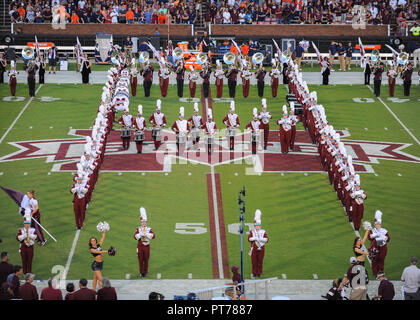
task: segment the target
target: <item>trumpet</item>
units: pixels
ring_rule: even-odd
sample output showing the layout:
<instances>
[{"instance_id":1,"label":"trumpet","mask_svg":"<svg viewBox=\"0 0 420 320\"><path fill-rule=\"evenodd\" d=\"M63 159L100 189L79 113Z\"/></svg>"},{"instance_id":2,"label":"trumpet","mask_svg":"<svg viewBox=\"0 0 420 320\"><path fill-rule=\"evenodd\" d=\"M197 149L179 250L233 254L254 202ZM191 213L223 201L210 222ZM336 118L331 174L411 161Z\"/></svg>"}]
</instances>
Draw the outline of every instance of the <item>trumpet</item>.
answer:
<instances>
[{"instance_id":1,"label":"trumpet","mask_svg":"<svg viewBox=\"0 0 420 320\"><path fill-rule=\"evenodd\" d=\"M27 46L23 48L21 52L22 58L24 58L26 60L32 60L34 57L35 52L33 48L28 46Z\"/></svg>"}]
</instances>

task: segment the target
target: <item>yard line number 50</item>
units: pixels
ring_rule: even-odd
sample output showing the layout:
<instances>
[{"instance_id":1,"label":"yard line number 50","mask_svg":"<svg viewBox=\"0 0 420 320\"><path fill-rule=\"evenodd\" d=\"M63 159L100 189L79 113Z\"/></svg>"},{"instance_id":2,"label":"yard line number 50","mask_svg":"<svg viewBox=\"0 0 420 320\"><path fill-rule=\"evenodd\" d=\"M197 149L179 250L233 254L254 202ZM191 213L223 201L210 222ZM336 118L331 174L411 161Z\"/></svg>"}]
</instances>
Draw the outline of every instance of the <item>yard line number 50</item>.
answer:
<instances>
[{"instance_id":1,"label":"yard line number 50","mask_svg":"<svg viewBox=\"0 0 420 320\"><path fill-rule=\"evenodd\" d=\"M202 234L207 232L207 228L205 227L205 223L176 223L175 228L175 233L182 234ZM229 233L235 234L239 234L239 223L233 223L235 224L230 224L228 225L228 229ZM251 230L253 226L252 222L244 224Z\"/></svg>"}]
</instances>

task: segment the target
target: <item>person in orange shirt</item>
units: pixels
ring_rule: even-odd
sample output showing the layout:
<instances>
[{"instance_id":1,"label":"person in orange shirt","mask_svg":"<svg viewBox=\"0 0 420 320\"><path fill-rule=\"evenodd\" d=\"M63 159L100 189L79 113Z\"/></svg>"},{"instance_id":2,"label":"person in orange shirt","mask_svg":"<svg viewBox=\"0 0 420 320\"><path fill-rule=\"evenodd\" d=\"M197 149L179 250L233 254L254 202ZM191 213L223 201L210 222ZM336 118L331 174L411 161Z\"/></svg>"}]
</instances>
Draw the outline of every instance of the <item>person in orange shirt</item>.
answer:
<instances>
[{"instance_id":1,"label":"person in orange shirt","mask_svg":"<svg viewBox=\"0 0 420 320\"><path fill-rule=\"evenodd\" d=\"M236 47L232 44L230 48L230 52L232 52L236 56L238 49L237 51Z\"/></svg>"},{"instance_id":2,"label":"person in orange shirt","mask_svg":"<svg viewBox=\"0 0 420 320\"><path fill-rule=\"evenodd\" d=\"M22 4L21 7L20 6L17 10L19 13L22 19L23 20L24 20L26 12Z\"/></svg>"},{"instance_id":3,"label":"person in orange shirt","mask_svg":"<svg viewBox=\"0 0 420 320\"><path fill-rule=\"evenodd\" d=\"M127 24L133 24L134 20L134 13L131 8L130 6L128 10L126 13Z\"/></svg>"},{"instance_id":4,"label":"person in orange shirt","mask_svg":"<svg viewBox=\"0 0 420 320\"><path fill-rule=\"evenodd\" d=\"M79 18L77 14L76 14L74 10L72 13L71 19L71 23L75 24L79 23Z\"/></svg>"},{"instance_id":5,"label":"person in orange shirt","mask_svg":"<svg viewBox=\"0 0 420 320\"><path fill-rule=\"evenodd\" d=\"M161 24L165 24L166 22L166 18L167 18L165 14L162 12L161 12L158 17L158 23Z\"/></svg>"}]
</instances>

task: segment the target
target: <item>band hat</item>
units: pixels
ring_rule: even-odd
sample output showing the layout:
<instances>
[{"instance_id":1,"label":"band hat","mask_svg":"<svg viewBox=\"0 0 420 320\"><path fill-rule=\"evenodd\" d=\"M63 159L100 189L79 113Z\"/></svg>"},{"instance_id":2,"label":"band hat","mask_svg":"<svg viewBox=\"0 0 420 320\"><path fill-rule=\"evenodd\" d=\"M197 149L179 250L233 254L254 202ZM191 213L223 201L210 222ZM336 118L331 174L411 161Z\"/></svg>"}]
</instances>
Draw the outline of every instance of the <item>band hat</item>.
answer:
<instances>
[{"instance_id":1,"label":"band hat","mask_svg":"<svg viewBox=\"0 0 420 320\"><path fill-rule=\"evenodd\" d=\"M235 102L233 101L231 101L230 106L230 112L234 112L235 110Z\"/></svg>"},{"instance_id":2,"label":"band hat","mask_svg":"<svg viewBox=\"0 0 420 320\"><path fill-rule=\"evenodd\" d=\"M180 112L179 113L180 117L182 117L183 119L184 115L184 107L180 107Z\"/></svg>"},{"instance_id":3,"label":"band hat","mask_svg":"<svg viewBox=\"0 0 420 320\"><path fill-rule=\"evenodd\" d=\"M196 101L194 104L194 112L199 112L198 104Z\"/></svg>"},{"instance_id":4,"label":"band hat","mask_svg":"<svg viewBox=\"0 0 420 320\"><path fill-rule=\"evenodd\" d=\"M261 224L261 212L258 208L255 212L254 217L254 225L256 226L260 226Z\"/></svg>"},{"instance_id":5,"label":"band hat","mask_svg":"<svg viewBox=\"0 0 420 320\"><path fill-rule=\"evenodd\" d=\"M287 106L285 105L284 104L282 108L283 114L283 115L287 115Z\"/></svg>"},{"instance_id":6,"label":"band hat","mask_svg":"<svg viewBox=\"0 0 420 320\"><path fill-rule=\"evenodd\" d=\"M161 110L161 100L159 99L157 99L156 106L156 110Z\"/></svg>"},{"instance_id":7,"label":"band hat","mask_svg":"<svg viewBox=\"0 0 420 320\"><path fill-rule=\"evenodd\" d=\"M382 212L380 210L376 210L375 215L375 224L381 224L382 218Z\"/></svg>"},{"instance_id":8,"label":"band hat","mask_svg":"<svg viewBox=\"0 0 420 320\"><path fill-rule=\"evenodd\" d=\"M140 103L138 106L138 114L142 114L143 108L143 107Z\"/></svg>"},{"instance_id":9,"label":"band hat","mask_svg":"<svg viewBox=\"0 0 420 320\"><path fill-rule=\"evenodd\" d=\"M29 219L25 219L24 222L24 224L31 224L31 220Z\"/></svg>"},{"instance_id":10,"label":"band hat","mask_svg":"<svg viewBox=\"0 0 420 320\"><path fill-rule=\"evenodd\" d=\"M355 257L351 257L350 259L350 263L353 264L357 263L357 259Z\"/></svg>"},{"instance_id":11,"label":"band hat","mask_svg":"<svg viewBox=\"0 0 420 320\"><path fill-rule=\"evenodd\" d=\"M378 273L376 277L376 278L378 281L380 277L385 277L385 273Z\"/></svg>"},{"instance_id":12,"label":"band hat","mask_svg":"<svg viewBox=\"0 0 420 320\"><path fill-rule=\"evenodd\" d=\"M207 114L208 119L212 119L212 109L209 108Z\"/></svg>"},{"instance_id":13,"label":"band hat","mask_svg":"<svg viewBox=\"0 0 420 320\"><path fill-rule=\"evenodd\" d=\"M254 118L258 118L258 112L257 108L253 108L253 116Z\"/></svg>"},{"instance_id":14,"label":"band hat","mask_svg":"<svg viewBox=\"0 0 420 320\"><path fill-rule=\"evenodd\" d=\"M262 108L265 109L267 108L266 102L266 98L263 98L262 101Z\"/></svg>"},{"instance_id":15,"label":"band hat","mask_svg":"<svg viewBox=\"0 0 420 320\"><path fill-rule=\"evenodd\" d=\"M140 210L140 218L141 222L147 222L147 218L146 209L144 207L140 207L139 212Z\"/></svg>"}]
</instances>

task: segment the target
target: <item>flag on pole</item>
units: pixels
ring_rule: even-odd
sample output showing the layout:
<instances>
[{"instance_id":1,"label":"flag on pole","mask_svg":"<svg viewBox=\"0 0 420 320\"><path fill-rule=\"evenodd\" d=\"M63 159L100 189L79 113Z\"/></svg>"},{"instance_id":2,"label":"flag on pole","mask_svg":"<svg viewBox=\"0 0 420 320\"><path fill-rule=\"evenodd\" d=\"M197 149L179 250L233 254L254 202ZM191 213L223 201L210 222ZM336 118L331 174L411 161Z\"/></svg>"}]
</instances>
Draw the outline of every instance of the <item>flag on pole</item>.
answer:
<instances>
[{"instance_id":1,"label":"flag on pole","mask_svg":"<svg viewBox=\"0 0 420 320\"><path fill-rule=\"evenodd\" d=\"M360 58L361 67L364 67L366 62L365 61L365 50L360 37L358 37L358 40L360 48L361 60Z\"/></svg>"},{"instance_id":2,"label":"flag on pole","mask_svg":"<svg viewBox=\"0 0 420 320\"><path fill-rule=\"evenodd\" d=\"M394 64L397 65L397 62L399 53L397 51L387 44L385 44L391 51L393 54Z\"/></svg>"},{"instance_id":3,"label":"flag on pole","mask_svg":"<svg viewBox=\"0 0 420 320\"><path fill-rule=\"evenodd\" d=\"M318 61L321 66L322 66L323 59L318 49L314 43L313 41L312 44L312 45L317 55Z\"/></svg>"},{"instance_id":4,"label":"flag on pole","mask_svg":"<svg viewBox=\"0 0 420 320\"><path fill-rule=\"evenodd\" d=\"M82 69L82 65L84 58L83 50L79 41L78 37L77 36L76 52L77 62L80 66L80 73Z\"/></svg>"},{"instance_id":5,"label":"flag on pole","mask_svg":"<svg viewBox=\"0 0 420 320\"><path fill-rule=\"evenodd\" d=\"M17 190L6 188L2 186L0 186L0 188L14 200L16 204L20 207L24 196L25 196L25 194Z\"/></svg>"},{"instance_id":6,"label":"flag on pole","mask_svg":"<svg viewBox=\"0 0 420 320\"><path fill-rule=\"evenodd\" d=\"M40 60L40 51L36 35L35 38L35 44L36 58L36 62L39 62Z\"/></svg>"}]
</instances>

